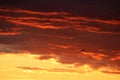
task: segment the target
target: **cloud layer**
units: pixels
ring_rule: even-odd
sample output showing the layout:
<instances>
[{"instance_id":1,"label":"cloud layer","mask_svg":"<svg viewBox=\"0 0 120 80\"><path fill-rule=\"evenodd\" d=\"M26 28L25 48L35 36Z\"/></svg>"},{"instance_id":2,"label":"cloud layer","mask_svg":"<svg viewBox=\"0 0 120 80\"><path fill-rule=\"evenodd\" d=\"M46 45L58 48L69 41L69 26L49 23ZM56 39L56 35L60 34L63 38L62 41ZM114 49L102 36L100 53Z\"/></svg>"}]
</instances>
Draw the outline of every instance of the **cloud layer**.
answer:
<instances>
[{"instance_id":1,"label":"cloud layer","mask_svg":"<svg viewBox=\"0 0 120 80\"><path fill-rule=\"evenodd\" d=\"M48 11L49 10L43 11L33 10L34 8L30 9L32 10L26 8L26 9L15 7L17 8L7 8L2 6L0 9L0 52L8 53L12 53L13 52L17 54L17 53L22 52L29 52L32 54L36 54L41 55L43 56L36 58L42 60L53 58L54 58L59 62L65 64L75 64L73 65L78 66L84 65L86 64L90 66L94 69L98 69L103 68L103 67L117 70L118 74L120 71L120 42L120 20L112 17L107 18L102 15L102 18L99 13L96 12L97 16L89 15L88 14L83 16L83 14L75 15L76 14L72 11L60 10L61 11L54 10L53 12L52 10ZM108 73L116 73L116 72L107 71L103 71L103 72ZM92 4L94 4L88 1L89 2L84 5ZM68 10L70 6L63 8ZM10 1L7 5L11 6L11 2ZM110 2L108 6L113 6ZM72 5L72 2L68 3ZM17 3L16 1L13 3ZM105 8L101 8L99 9L103 9ZM74 5L78 3L73 4ZM19 3L22 4L24 3Z\"/></svg>"}]
</instances>

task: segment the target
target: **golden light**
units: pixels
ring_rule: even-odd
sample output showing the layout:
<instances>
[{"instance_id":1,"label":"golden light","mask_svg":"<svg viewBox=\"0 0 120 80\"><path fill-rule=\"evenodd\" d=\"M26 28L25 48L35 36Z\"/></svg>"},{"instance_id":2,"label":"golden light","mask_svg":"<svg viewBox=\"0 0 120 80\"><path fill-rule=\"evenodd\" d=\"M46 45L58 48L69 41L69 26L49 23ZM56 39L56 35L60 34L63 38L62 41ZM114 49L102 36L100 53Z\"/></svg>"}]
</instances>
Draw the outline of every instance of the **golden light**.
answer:
<instances>
[{"instance_id":1,"label":"golden light","mask_svg":"<svg viewBox=\"0 0 120 80\"><path fill-rule=\"evenodd\" d=\"M2 54L4 55L0 55L0 79L3 80L65 80L63 79L72 80L79 80L77 79L84 80L96 80L96 76L97 78L97 80L114 80L112 79L118 80L120 79L120 75L118 74L119 75L111 74L107 74L97 71L92 70L89 65L86 65L88 64L78 67L77 68L72 65L61 64L61 63L56 62L56 60L52 58L48 60L42 60L42 61L35 58L39 55L23 54ZM19 68L21 67L25 68L26 69ZM27 68L28 66L28 70ZM57 71L59 72L56 72Z\"/></svg>"}]
</instances>

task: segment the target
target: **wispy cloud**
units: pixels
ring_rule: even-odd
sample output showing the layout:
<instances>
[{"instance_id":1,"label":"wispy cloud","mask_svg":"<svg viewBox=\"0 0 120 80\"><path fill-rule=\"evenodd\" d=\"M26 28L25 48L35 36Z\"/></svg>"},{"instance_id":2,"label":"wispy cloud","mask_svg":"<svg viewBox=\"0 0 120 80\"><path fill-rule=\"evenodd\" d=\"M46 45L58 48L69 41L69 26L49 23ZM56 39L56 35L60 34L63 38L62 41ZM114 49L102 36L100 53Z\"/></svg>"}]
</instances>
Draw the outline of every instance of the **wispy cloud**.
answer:
<instances>
[{"instance_id":1,"label":"wispy cloud","mask_svg":"<svg viewBox=\"0 0 120 80\"><path fill-rule=\"evenodd\" d=\"M102 71L103 73L114 74L120 74L120 71L117 72L113 71Z\"/></svg>"},{"instance_id":2,"label":"wispy cloud","mask_svg":"<svg viewBox=\"0 0 120 80\"><path fill-rule=\"evenodd\" d=\"M14 13L14 15L8 16L4 15L0 16L0 18L5 19L9 22L16 23L14 24L22 25L31 26L39 28L48 29L48 28L53 29L72 28L80 31L84 31L96 33L101 34L120 34L119 32L119 28L120 22L119 20L103 20L91 18L78 16L79 17L74 16L70 16L69 17L70 13L62 12L37 12L28 10L24 10L18 9L10 10L0 9L0 11L5 13L6 15L6 12L13 13ZM23 15L20 17L15 18L15 16L16 12L19 15ZM30 15L27 17L24 15L26 14ZM59 16L60 14L60 18ZM34 17L31 17L32 16Z\"/></svg>"},{"instance_id":3,"label":"wispy cloud","mask_svg":"<svg viewBox=\"0 0 120 80\"><path fill-rule=\"evenodd\" d=\"M74 69L72 70L73 69L68 69L58 68L48 69L42 68L38 68L26 67L17 67L18 69L29 70L40 70L50 72L63 72L76 73L87 73L92 71L87 71L85 70L86 71L80 70L82 71Z\"/></svg>"}]
</instances>

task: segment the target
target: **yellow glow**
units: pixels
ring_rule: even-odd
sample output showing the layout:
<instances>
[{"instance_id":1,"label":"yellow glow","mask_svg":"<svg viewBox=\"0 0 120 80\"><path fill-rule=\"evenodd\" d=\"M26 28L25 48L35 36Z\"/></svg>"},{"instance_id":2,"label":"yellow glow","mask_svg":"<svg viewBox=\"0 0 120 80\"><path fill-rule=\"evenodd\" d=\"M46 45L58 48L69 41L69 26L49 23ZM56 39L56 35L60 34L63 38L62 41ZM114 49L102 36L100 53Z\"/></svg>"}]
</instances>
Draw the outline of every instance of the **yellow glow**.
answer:
<instances>
[{"instance_id":1,"label":"yellow glow","mask_svg":"<svg viewBox=\"0 0 120 80\"><path fill-rule=\"evenodd\" d=\"M64 63L64 65L57 62L56 61L55 59L43 60L44 61L38 60L36 59L37 55L25 54L2 54L4 55L0 55L0 79L3 80L97 80L95 79L100 80L118 80L120 79L120 75L118 74L110 74L100 73L102 72L92 70L88 65L84 65L76 68L72 65L65 65ZM22 69L17 67L30 67L30 69ZM57 72L53 70L55 70L55 69L59 71ZM64 71L66 72L61 72ZM51 71L52 69L53 71Z\"/></svg>"}]
</instances>

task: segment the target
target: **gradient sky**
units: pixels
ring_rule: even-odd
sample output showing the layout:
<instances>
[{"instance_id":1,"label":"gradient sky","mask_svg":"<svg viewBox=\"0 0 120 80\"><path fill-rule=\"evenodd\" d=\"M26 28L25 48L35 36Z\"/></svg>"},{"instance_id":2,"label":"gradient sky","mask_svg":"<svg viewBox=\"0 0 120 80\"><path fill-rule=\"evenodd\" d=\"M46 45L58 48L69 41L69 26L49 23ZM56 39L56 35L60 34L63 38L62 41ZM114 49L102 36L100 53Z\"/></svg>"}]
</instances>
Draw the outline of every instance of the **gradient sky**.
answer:
<instances>
[{"instance_id":1,"label":"gradient sky","mask_svg":"<svg viewBox=\"0 0 120 80\"><path fill-rule=\"evenodd\" d=\"M119 6L120 8L120 0L42 0L44 1L36 0L0 0L0 66L0 79L5 80L62 80L66 79L69 80L102 80L120 80L120 11Z\"/></svg>"}]
</instances>

